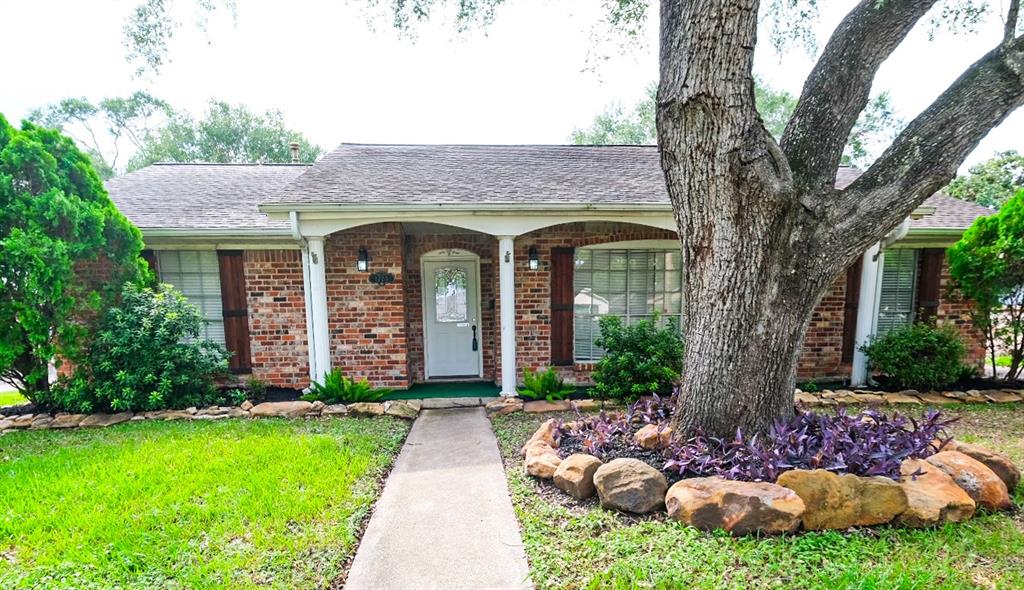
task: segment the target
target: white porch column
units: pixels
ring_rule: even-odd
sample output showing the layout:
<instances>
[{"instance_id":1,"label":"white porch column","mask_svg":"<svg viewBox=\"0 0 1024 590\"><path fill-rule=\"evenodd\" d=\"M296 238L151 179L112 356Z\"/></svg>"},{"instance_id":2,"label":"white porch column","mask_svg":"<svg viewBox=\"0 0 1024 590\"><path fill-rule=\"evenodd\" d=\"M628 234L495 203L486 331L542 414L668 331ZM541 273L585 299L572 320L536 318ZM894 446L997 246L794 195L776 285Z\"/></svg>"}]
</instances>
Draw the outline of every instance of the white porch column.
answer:
<instances>
[{"instance_id":1,"label":"white porch column","mask_svg":"<svg viewBox=\"0 0 1024 590\"><path fill-rule=\"evenodd\" d=\"M516 363L515 303L514 242L514 236L499 236L499 275L501 347L501 372L502 376L501 395L506 396L516 395L517 374Z\"/></svg>"},{"instance_id":2,"label":"white porch column","mask_svg":"<svg viewBox=\"0 0 1024 590\"><path fill-rule=\"evenodd\" d=\"M324 241L324 237L307 237L308 247L304 262L304 268L308 273L308 282L307 313L310 330L308 340L310 348L311 372L314 380L321 381L331 368L327 304Z\"/></svg>"},{"instance_id":3,"label":"white porch column","mask_svg":"<svg viewBox=\"0 0 1024 590\"><path fill-rule=\"evenodd\" d=\"M879 269L881 262L879 255L880 251L880 243L876 243L864 253L862 261L859 296L855 334L854 353L851 371L851 386L860 386L866 384L868 376L867 359L860 347L866 344L874 331L874 318L876 310L876 300Z\"/></svg>"}]
</instances>

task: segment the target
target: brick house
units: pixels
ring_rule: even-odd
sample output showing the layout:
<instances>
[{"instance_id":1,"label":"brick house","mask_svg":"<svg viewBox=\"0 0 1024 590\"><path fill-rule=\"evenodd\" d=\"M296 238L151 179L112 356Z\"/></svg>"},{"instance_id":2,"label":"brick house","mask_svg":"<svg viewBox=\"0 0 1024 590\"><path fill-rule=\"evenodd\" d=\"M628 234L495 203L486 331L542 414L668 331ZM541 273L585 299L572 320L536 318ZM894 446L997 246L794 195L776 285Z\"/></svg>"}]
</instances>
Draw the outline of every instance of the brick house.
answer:
<instances>
[{"instance_id":1,"label":"brick house","mask_svg":"<svg viewBox=\"0 0 1024 590\"><path fill-rule=\"evenodd\" d=\"M302 388L334 366L381 386L400 388L432 379L478 379L495 382L511 393L522 368L556 366L570 379L585 384L601 351L595 344L597 318L610 312L629 318L682 316L681 272L676 229L655 146L433 146L344 144L313 165L157 164L109 181L106 188L121 211L143 231L149 260L162 280L176 285L201 309L207 320L207 335L233 350L232 369L281 387ZM958 326L976 359L984 357L981 337L970 325L963 307L946 294L948 279L944 252L985 208L937 194L833 283L818 307L806 337L798 372L802 379L863 381L864 368L856 344L901 324L928 318ZM852 183L858 171L842 167L836 186Z\"/></svg>"}]
</instances>

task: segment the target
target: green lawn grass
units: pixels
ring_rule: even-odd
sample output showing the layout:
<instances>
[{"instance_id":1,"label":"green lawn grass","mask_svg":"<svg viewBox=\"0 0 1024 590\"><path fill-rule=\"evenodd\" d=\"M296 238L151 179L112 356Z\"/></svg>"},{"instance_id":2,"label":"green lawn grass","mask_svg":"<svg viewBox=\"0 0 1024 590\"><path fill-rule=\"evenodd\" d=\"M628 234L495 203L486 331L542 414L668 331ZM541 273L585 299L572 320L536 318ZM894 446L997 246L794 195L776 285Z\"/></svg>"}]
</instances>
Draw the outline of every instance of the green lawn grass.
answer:
<instances>
[{"instance_id":1,"label":"green lawn grass","mask_svg":"<svg viewBox=\"0 0 1024 590\"><path fill-rule=\"evenodd\" d=\"M318 421L288 420L129 423L101 430L15 432L0 437L0 588L325 588L342 572L352 553L359 530L378 492L381 476L389 467L408 430L408 424L394 419L348 419Z\"/></svg>"},{"instance_id":2,"label":"green lawn grass","mask_svg":"<svg viewBox=\"0 0 1024 590\"><path fill-rule=\"evenodd\" d=\"M16 391L0 391L0 407L22 404L29 401Z\"/></svg>"},{"instance_id":3,"label":"green lawn grass","mask_svg":"<svg viewBox=\"0 0 1024 590\"><path fill-rule=\"evenodd\" d=\"M1020 514L982 515L967 523L930 530L915 530L881 527L848 533L826 532L771 538L732 538L723 534L708 534L666 519L663 515L642 518L601 510L594 499L578 504L551 487L524 475L518 448L548 415L514 414L493 419L506 465L510 489L519 519L535 585L541 588L594 589L617 588L769 589L836 589L885 590L897 589L1024 588L1024 517ZM959 438L992 446L1010 454L1017 463L1024 464L1024 409L988 406L953 413L963 416L953 430ZM1017 504L1024 502L1024 484L1016 492Z\"/></svg>"}]
</instances>

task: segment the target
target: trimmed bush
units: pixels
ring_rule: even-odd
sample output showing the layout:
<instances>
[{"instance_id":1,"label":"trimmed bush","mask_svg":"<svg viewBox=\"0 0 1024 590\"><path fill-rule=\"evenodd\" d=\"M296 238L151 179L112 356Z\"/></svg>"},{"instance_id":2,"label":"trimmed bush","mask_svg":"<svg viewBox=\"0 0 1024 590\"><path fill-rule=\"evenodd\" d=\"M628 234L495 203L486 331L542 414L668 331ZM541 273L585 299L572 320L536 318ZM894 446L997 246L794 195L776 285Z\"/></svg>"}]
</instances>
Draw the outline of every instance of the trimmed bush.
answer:
<instances>
[{"instance_id":1,"label":"trimmed bush","mask_svg":"<svg viewBox=\"0 0 1024 590\"><path fill-rule=\"evenodd\" d=\"M886 376L897 387L925 390L941 389L954 383L963 375L963 359L966 353L964 343L953 327L924 324L913 324L892 330L861 348L868 358L871 369Z\"/></svg>"},{"instance_id":2,"label":"trimmed bush","mask_svg":"<svg viewBox=\"0 0 1024 590\"><path fill-rule=\"evenodd\" d=\"M594 343L605 350L605 356L599 361L593 374L595 384L594 393L601 398L633 400L649 394L669 395L680 378L683 355L683 343L678 321L672 318L663 326L657 325L657 318L650 320L642 319L627 327L618 316L606 315L600 319L600 336Z\"/></svg>"},{"instance_id":3,"label":"trimmed bush","mask_svg":"<svg viewBox=\"0 0 1024 590\"><path fill-rule=\"evenodd\" d=\"M169 285L159 285L153 290L127 283L123 288L121 302L107 311L100 320L87 356L87 362L78 368L73 377L58 384L41 404L68 412L144 411L204 406L240 401L219 392L214 383L215 375L226 375L228 353L222 345L200 337L203 320L197 308L188 302L182 294Z\"/></svg>"}]
</instances>

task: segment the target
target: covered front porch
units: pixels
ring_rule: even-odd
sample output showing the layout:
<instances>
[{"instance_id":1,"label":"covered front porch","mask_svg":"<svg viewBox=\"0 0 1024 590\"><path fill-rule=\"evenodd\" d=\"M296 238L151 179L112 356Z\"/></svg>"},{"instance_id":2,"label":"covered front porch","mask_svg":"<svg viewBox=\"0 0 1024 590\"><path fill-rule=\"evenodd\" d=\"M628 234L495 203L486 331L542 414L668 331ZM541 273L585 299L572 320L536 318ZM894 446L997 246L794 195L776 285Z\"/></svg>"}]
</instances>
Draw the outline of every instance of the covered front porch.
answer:
<instances>
[{"instance_id":1,"label":"covered front porch","mask_svg":"<svg viewBox=\"0 0 1024 590\"><path fill-rule=\"evenodd\" d=\"M514 395L521 368L558 365L570 380L589 377L589 365L577 363L573 355L573 248L612 243L679 250L671 214L665 207L641 207L633 211L539 207L530 213L514 214L506 208L490 211L486 206L469 209L434 206L420 210L372 211L340 206L328 211L267 211L290 221L293 237L301 247L311 381L318 380L335 366L354 376L366 377L376 386L406 389L418 383L473 381L495 382L503 395ZM568 321L568 334L552 334Z\"/></svg>"}]
</instances>

